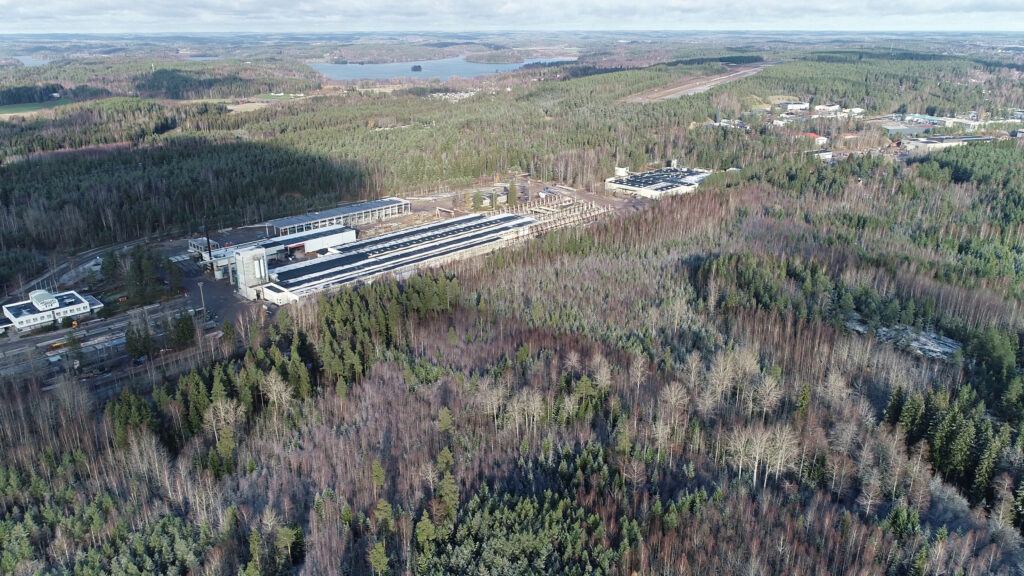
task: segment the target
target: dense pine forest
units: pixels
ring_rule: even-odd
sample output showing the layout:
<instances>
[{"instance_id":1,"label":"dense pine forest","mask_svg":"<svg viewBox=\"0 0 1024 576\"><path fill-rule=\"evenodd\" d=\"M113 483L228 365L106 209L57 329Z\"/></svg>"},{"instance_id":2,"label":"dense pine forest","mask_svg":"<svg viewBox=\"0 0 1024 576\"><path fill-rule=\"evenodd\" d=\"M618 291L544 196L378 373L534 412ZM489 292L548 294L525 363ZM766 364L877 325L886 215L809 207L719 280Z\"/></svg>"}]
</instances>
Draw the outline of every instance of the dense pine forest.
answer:
<instances>
[{"instance_id":1,"label":"dense pine forest","mask_svg":"<svg viewBox=\"0 0 1024 576\"><path fill-rule=\"evenodd\" d=\"M46 393L34 382L3 382L0 410L0 574L565 574L1010 575L1024 570L1024 314L1024 148L1018 140L970 144L903 161L884 154L853 155L829 164L805 154L805 141L752 117L749 130L707 125L718 114L733 117L778 94L863 107L875 112L953 113L1023 107L1024 85L1004 67L957 56L845 49L802 52L755 75L696 95L654 104L625 104L623 97L723 66L687 53L650 67L578 76L559 66L516 72L503 87L457 102L412 95L345 91L232 114L223 104L118 98L75 104L21 120L0 121L0 275L43 250L74 250L132 239L258 221L350 199L463 185L515 169L596 191L615 165L639 168L668 159L717 170L694 194L666 198L585 227L553 231L508 250L397 280L382 280L283 308L271 319L263 313L224 319L222 344L197 369L126 387L105 403L74 375ZM822 132L871 131L861 119L820 121ZM154 297L141 270L133 300ZM150 345L142 328L130 327L133 346ZM135 269L160 265L140 248ZM177 348L191 345L185 328Z\"/></svg>"}]
</instances>

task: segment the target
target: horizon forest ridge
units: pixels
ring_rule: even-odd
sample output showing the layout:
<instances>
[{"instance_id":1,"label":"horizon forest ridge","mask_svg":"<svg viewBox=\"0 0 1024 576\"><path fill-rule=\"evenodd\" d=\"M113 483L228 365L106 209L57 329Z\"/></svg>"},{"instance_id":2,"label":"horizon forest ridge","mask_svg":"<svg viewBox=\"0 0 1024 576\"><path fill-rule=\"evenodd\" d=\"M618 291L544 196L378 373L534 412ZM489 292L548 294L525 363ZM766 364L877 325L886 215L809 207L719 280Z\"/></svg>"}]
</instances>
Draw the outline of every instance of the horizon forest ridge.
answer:
<instances>
[{"instance_id":1,"label":"horizon forest ridge","mask_svg":"<svg viewBox=\"0 0 1024 576\"><path fill-rule=\"evenodd\" d=\"M26 32L0 36L0 575L175 575L974 576L1024 573L1024 32L780 32L566 31L82 34L35 33L37 7L7 7ZM182 7L211 26L218 12ZM913 26L883 8L886 27Z\"/></svg>"}]
</instances>

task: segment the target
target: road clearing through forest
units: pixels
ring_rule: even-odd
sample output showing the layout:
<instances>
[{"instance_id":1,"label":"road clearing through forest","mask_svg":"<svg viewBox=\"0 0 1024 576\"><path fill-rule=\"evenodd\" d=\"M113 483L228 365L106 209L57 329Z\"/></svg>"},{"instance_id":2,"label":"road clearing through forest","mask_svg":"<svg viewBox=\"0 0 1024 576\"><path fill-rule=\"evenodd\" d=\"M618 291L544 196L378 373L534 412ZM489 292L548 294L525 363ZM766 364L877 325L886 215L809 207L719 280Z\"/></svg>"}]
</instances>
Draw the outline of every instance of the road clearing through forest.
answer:
<instances>
[{"instance_id":1,"label":"road clearing through forest","mask_svg":"<svg viewBox=\"0 0 1024 576\"><path fill-rule=\"evenodd\" d=\"M624 98L622 101L628 103L652 103L677 98L684 96L702 93L716 86L753 75L770 66L777 64L779 62L771 62L754 65L745 65L732 67L724 72L715 75L694 77L687 78L664 87L657 88Z\"/></svg>"}]
</instances>

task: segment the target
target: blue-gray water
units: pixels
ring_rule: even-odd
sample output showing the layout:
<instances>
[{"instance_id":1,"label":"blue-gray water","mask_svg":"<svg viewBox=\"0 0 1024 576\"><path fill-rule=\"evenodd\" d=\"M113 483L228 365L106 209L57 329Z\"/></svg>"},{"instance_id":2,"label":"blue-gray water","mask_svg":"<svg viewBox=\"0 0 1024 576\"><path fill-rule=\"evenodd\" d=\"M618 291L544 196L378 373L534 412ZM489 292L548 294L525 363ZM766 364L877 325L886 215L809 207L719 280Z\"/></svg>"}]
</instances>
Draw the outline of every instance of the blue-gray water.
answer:
<instances>
[{"instance_id":1,"label":"blue-gray water","mask_svg":"<svg viewBox=\"0 0 1024 576\"><path fill-rule=\"evenodd\" d=\"M23 65L28 66L38 66L47 64L50 60L43 60L34 58L30 56L13 56L13 58L19 60Z\"/></svg>"},{"instance_id":2,"label":"blue-gray water","mask_svg":"<svg viewBox=\"0 0 1024 576\"><path fill-rule=\"evenodd\" d=\"M437 78L443 82L452 77L471 78L483 75L511 71L522 67L527 64L573 61L575 58L527 59L520 63L483 63L467 62L464 56L446 59L378 64L344 64L314 63L310 65L331 80L350 80L371 79L376 80L398 78L432 79ZM422 70L417 72L411 71L414 65L422 66Z\"/></svg>"}]
</instances>

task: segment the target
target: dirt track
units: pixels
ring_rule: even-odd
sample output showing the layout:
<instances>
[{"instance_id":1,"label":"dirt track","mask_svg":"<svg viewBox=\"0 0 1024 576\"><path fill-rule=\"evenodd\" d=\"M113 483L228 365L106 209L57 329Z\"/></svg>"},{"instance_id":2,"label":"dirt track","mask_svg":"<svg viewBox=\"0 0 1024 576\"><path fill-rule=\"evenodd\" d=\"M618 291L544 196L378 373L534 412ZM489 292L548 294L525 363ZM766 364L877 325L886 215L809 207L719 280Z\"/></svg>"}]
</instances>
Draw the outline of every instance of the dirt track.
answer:
<instances>
[{"instance_id":1,"label":"dirt track","mask_svg":"<svg viewBox=\"0 0 1024 576\"><path fill-rule=\"evenodd\" d=\"M629 103L648 103L661 101L704 92L718 85L754 75L772 64L768 63L754 66L737 66L719 74L709 76L691 77L664 87L659 88L624 98L623 101Z\"/></svg>"}]
</instances>

